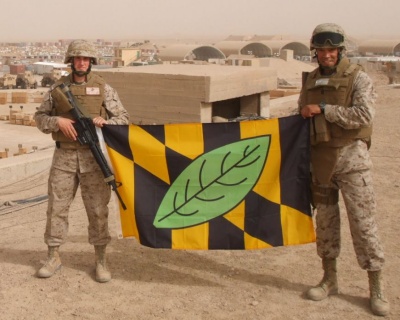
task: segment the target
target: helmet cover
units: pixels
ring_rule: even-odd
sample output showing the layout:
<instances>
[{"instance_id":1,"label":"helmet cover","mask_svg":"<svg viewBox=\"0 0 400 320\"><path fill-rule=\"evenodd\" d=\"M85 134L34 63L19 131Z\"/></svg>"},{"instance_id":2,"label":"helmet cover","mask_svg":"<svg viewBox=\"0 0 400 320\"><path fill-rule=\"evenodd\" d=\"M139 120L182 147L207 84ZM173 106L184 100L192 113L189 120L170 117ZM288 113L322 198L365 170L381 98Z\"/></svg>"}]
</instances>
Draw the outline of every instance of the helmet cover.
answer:
<instances>
[{"instance_id":1,"label":"helmet cover","mask_svg":"<svg viewBox=\"0 0 400 320\"><path fill-rule=\"evenodd\" d=\"M310 50L313 50L317 48L341 48L345 49L345 45L346 37L345 33L342 27L336 24L332 23L324 23L316 26L312 34L310 42Z\"/></svg>"},{"instance_id":2,"label":"helmet cover","mask_svg":"<svg viewBox=\"0 0 400 320\"><path fill-rule=\"evenodd\" d=\"M98 64L97 57L97 53L95 48L93 44L85 40L73 40L69 45L66 54L64 62L65 64L72 63L73 56L74 57L80 56L83 57L88 57L92 58L92 62L95 66L96 65Z\"/></svg>"}]
</instances>

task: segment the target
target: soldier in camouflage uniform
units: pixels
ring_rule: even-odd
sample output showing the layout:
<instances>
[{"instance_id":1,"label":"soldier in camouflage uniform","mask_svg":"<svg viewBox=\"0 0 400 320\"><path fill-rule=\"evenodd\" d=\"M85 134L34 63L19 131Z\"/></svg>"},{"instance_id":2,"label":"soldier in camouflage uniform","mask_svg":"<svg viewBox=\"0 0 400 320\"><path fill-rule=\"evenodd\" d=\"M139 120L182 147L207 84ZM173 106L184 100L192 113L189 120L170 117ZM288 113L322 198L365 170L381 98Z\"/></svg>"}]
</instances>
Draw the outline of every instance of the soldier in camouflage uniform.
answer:
<instances>
[{"instance_id":1,"label":"soldier in camouflage uniform","mask_svg":"<svg viewBox=\"0 0 400 320\"><path fill-rule=\"evenodd\" d=\"M317 253L322 259L324 275L320 283L306 292L308 298L315 301L323 300L330 295L338 293L336 261L340 251L340 217L338 201L340 189L345 204L355 251L360 268L368 271L371 308L374 314L383 316L389 314L389 302L383 297L381 278L381 273L384 263L384 254L377 232L377 225L374 218L376 206L371 174L372 165L368 150L371 140L372 124L375 113L374 105L376 93L371 80L360 66L353 64L344 56L345 48L345 33L339 25L326 23L317 26L312 35L310 47L314 51L319 67L303 77L303 85L299 100L299 112L305 118L310 118L312 187L313 203L317 210L316 219Z\"/></svg>"},{"instance_id":2,"label":"soldier in camouflage uniform","mask_svg":"<svg viewBox=\"0 0 400 320\"><path fill-rule=\"evenodd\" d=\"M69 111L70 107L60 96L61 91L56 89L61 84L68 84L70 90L85 111L93 120L93 124L97 127L115 124L125 125L129 124L129 116L122 104L116 91L111 87L99 76L91 72L91 64L97 64L97 54L93 44L83 40L75 40L69 46L66 53L65 63L70 63L73 72L69 75L58 80L50 89L34 116L38 129L47 134L51 133L56 145L48 183L48 189L49 199L47 213L47 222L44 237L45 242L48 246L48 258L44 265L37 273L38 277L43 278L51 277L61 266L59 248L66 240L68 228L68 211L80 184L82 197L87 214L89 223L88 231L90 244L95 246L96 278L97 282L106 282L111 279L111 275L107 267L105 257L106 246L111 240L108 228L108 205L111 195L110 186L106 184L101 170L87 145L81 145L77 140L77 133L73 125L74 121Z\"/></svg>"}]
</instances>

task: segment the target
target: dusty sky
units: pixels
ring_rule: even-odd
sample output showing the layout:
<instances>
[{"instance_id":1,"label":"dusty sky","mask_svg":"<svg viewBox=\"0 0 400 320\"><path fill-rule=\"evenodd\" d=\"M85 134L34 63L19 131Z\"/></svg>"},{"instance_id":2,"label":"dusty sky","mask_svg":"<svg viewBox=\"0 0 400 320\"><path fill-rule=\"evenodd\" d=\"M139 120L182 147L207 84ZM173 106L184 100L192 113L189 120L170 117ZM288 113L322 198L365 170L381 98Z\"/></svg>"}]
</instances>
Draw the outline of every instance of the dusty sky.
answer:
<instances>
[{"instance_id":1,"label":"dusty sky","mask_svg":"<svg viewBox=\"0 0 400 320\"><path fill-rule=\"evenodd\" d=\"M63 0L28 0L24 1L8 0L0 0L1 15L0 20L0 41L39 41L75 38L124 40L150 38L186 38L191 37L214 38L224 38L230 35L264 35L283 34L309 37L315 25L325 22L334 22L340 24L350 36L357 37L385 38L400 39L400 0L340 0L328 1L306 0L280 0L276 1L260 0L204 0L200 1L188 0Z\"/></svg>"}]
</instances>

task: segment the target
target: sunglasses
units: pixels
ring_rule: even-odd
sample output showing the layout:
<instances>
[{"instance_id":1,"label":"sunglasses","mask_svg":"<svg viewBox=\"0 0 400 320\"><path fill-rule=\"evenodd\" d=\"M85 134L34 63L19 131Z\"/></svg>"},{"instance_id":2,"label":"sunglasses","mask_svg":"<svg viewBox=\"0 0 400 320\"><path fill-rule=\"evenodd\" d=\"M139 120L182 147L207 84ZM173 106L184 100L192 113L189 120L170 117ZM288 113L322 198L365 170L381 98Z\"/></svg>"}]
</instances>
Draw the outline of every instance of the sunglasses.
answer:
<instances>
[{"instance_id":1,"label":"sunglasses","mask_svg":"<svg viewBox=\"0 0 400 320\"><path fill-rule=\"evenodd\" d=\"M338 46L344 42L344 36L340 34L331 32L322 32L324 33L319 33L313 36L312 41L313 44L319 46L323 46L330 43L330 45L334 46Z\"/></svg>"}]
</instances>

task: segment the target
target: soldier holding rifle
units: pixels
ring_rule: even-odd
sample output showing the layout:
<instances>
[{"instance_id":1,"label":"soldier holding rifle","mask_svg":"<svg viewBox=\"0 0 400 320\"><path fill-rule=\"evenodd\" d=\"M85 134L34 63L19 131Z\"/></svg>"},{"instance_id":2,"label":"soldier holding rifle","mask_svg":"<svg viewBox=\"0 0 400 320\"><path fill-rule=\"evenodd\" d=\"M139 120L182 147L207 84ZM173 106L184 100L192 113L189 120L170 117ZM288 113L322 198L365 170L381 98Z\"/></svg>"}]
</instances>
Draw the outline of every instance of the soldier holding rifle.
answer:
<instances>
[{"instance_id":1,"label":"soldier holding rifle","mask_svg":"<svg viewBox=\"0 0 400 320\"><path fill-rule=\"evenodd\" d=\"M78 136L78 132L71 108L59 87L67 87L82 108L82 112L90 118L94 126L99 127L111 124L125 125L129 124L129 116L122 104L116 91L111 87L99 76L91 72L92 65L97 64L97 52L92 44L84 40L75 40L69 46L66 53L65 62L71 64L72 73L68 76L63 77L54 84L46 95L43 102L35 114L35 119L38 129L47 134L51 133L56 145L48 183L48 189L49 199L47 213L47 219L44 240L48 247L48 257L46 262L38 271L37 276L41 278L51 277L62 266L58 248L66 241L68 229L68 215L70 206L80 185L82 197L89 221L88 231L89 235L89 243L95 247L96 282L108 282L112 277L107 267L105 255L107 245L111 239L108 228L108 205L111 195L110 185L105 183L103 173L88 144L82 144Z\"/></svg>"}]
</instances>

